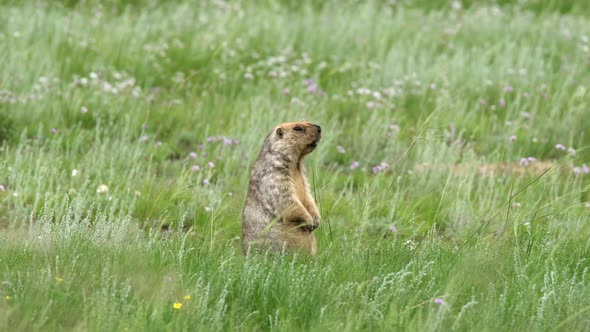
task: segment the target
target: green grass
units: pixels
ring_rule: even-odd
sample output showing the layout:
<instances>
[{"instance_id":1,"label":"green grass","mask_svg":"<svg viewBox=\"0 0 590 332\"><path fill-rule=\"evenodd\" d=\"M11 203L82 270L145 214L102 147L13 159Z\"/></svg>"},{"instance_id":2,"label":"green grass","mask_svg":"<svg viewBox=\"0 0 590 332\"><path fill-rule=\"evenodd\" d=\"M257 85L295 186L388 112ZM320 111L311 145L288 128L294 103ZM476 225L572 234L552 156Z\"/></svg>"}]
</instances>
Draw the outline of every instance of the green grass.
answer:
<instances>
[{"instance_id":1,"label":"green grass","mask_svg":"<svg viewBox=\"0 0 590 332\"><path fill-rule=\"evenodd\" d=\"M182 2L137 0L128 3L87 1L0 1L0 259L0 330L65 331L324 330L531 330L590 330L590 174L584 174L584 164L590 164L590 9L584 1L404 1L324 1ZM316 258L282 255L242 257L240 213L245 199L249 169L267 132L278 123L305 119L322 125L324 137L318 149L306 160L324 222L317 231L319 254ZM517 166L527 156L537 160L527 167ZM310 94L306 79L316 83L318 92Z\"/></svg>"}]
</instances>

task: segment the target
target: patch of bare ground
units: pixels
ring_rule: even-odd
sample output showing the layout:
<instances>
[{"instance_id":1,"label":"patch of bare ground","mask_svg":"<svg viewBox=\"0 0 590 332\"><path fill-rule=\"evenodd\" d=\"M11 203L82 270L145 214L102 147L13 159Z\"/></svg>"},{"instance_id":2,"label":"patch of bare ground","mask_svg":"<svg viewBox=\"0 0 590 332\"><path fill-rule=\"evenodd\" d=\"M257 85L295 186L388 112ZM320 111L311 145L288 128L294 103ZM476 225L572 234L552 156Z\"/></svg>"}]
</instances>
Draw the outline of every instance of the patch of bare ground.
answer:
<instances>
[{"instance_id":1,"label":"patch of bare ground","mask_svg":"<svg viewBox=\"0 0 590 332\"><path fill-rule=\"evenodd\" d=\"M4 217L0 217L0 231L8 229L10 224L8 218Z\"/></svg>"},{"instance_id":2,"label":"patch of bare ground","mask_svg":"<svg viewBox=\"0 0 590 332\"><path fill-rule=\"evenodd\" d=\"M491 177L501 175L514 175L518 176L529 175L533 175L538 176L551 169L558 170L563 167L556 160L540 160L538 161L530 162L526 165L516 162L512 163L506 162L484 163L478 162L470 162L450 164L440 164L424 163L418 164L414 167L414 171L420 172L435 171L441 171L448 172L454 175L459 175L475 171L479 175L483 177Z\"/></svg>"}]
</instances>

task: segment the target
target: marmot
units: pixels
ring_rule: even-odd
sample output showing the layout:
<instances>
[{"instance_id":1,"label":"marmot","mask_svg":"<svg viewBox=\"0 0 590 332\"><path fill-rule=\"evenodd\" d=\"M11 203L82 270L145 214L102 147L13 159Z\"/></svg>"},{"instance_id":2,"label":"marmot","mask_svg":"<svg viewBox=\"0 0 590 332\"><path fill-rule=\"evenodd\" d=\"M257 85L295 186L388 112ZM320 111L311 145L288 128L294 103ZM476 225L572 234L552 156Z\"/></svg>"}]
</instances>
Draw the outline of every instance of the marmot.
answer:
<instances>
[{"instance_id":1,"label":"marmot","mask_svg":"<svg viewBox=\"0 0 590 332\"><path fill-rule=\"evenodd\" d=\"M320 225L320 213L311 194L302 161L304 157L315 149L321 138L321 126L304 121L280 124L271 131L266 138L262 149L253 166L250 176L248 194L243 212L242 235L242 241L244 254L249 250L264 250L269 249L277 251L285 250L302 252L315 255L317 251L316 239L313 231Z\"/></svg>"}]
</instances>

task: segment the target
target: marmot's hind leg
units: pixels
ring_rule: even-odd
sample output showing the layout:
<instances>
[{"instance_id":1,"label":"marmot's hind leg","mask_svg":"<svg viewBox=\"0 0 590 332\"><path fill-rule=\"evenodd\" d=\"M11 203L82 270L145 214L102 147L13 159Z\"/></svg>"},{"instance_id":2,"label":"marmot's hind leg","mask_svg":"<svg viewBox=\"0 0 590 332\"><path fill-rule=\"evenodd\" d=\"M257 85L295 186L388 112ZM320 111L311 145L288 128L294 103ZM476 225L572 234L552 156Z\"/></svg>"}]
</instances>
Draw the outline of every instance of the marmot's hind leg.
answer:
<instances>
[{"instance_id":1,"label":"marmot's hind leg","mask_svg":"<svg viewBox=\"0 0 590 332\"><path fill-rule=\"evenodd\" d=\"M315 234L306 227L299 227L303 225L298 225L285 230L284 231L284 237L287 241L288 249L294 251L299 252L305 254L316 255L317 251L317 246Z\"/></svg>"}]
</instances>

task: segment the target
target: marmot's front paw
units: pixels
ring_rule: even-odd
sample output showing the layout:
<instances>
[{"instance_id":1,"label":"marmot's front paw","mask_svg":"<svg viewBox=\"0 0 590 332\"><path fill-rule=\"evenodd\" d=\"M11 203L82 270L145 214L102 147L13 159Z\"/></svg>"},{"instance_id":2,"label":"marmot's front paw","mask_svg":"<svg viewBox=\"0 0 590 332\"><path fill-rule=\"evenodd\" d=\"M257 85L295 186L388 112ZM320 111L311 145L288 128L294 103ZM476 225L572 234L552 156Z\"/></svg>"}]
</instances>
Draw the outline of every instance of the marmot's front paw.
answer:
<instances>
[{"instance_id":1,"label":"marmot's front paw","mask_svg":"<svg viewBox=\"0 0 590 332\"><path fill-rule=\"evenodd\" d=\"M319 227L320 223L320 218L318 217L314 217L311 222L308 223L308 227L310 231L313 231Z\"/></svg>"}]
</instances>

